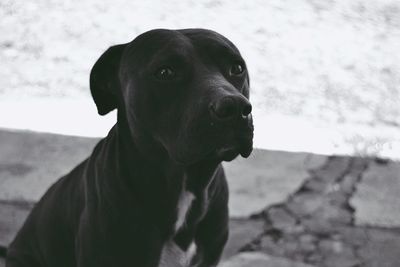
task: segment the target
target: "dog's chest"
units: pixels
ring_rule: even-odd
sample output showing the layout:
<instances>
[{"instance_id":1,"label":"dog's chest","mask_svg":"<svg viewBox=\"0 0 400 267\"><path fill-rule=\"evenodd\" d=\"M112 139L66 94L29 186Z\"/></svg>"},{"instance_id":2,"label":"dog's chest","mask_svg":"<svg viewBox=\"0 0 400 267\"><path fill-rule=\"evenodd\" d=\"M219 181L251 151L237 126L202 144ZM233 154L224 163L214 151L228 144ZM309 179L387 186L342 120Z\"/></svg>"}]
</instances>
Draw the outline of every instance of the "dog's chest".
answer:
<instances>
[{"instance_id":1,"label":"dog's chest","mask_svg":"<svg viewBox=\"0 0 400 267\"><path fill-rule=\"evenodd\" d=\"M191 260L196 253L196 246L193 241L185 251L178 246L172 238L165 243L161 255L160 262L158 267L167 267L171 266L182 267L186 267L190 266ZM186 218L192 204L195 199L195 197L191 192L187 191L183 191L179 197L176 209L177 217L174 226L175 235L186 223Z\"/></svg>"}]
</instances>

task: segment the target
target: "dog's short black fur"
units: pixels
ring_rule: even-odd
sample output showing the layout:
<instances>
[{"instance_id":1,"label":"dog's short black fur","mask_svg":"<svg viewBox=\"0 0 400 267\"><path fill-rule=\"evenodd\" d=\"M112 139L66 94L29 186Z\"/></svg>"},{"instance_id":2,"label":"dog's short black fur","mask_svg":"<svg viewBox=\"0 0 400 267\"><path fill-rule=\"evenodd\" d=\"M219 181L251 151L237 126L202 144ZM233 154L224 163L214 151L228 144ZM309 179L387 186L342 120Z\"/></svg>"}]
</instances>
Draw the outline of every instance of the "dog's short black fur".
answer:
<instances>
[{"instance_id":1,"label":"dog's short black fur","mask_svg":"<svg viewBox=\"0 0 400 267\"><path fill-rule=\"evenodd\" d=\"M90 157L53 185L37 204L8 250L7 267L100 267L213 266L217 265L228 235L228 191L221 161L233 159L240 154L246 158L252 151L253 127L249 100L249 78L245 63L236 47L224 37L213 31L201 29L169 30L159 29L144 33L129 43L110 47L98 60L91 71L90 88L99 113L103 115L116 108L119 112L117 122L106 137L98 143ZM182 262L182 256L194 247L195 255Z\"/></svg>"}]
</instances>

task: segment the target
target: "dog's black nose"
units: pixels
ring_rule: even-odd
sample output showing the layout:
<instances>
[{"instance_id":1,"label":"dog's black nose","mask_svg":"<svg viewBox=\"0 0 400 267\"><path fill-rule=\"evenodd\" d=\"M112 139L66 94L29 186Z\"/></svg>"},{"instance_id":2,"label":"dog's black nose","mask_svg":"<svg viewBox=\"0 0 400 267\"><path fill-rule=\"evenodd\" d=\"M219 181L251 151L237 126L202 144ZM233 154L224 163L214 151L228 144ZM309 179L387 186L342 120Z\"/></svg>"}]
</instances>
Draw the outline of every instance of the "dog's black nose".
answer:
<instances>
[{"instance_id":1,"label":"dog's black nose","mask_svg":"<svg viewBox=\"0 0 400 267\"><path fill-rule=\"evenodd\" d=\"M212 115L218 119L223 120L230 120L240 118L246 118L252 112L252 107L248 100L243 97L239 96L224 96L211 105L211 111Z\"/></svg>"}]
</instances>

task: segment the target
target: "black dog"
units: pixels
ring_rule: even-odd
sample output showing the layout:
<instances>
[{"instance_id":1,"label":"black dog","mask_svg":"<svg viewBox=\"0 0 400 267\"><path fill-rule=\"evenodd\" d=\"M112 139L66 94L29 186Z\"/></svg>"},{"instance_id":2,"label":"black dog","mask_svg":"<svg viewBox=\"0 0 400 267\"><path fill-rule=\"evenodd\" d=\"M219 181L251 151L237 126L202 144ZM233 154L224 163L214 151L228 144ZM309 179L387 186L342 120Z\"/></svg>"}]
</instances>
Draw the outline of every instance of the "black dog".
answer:
<instances>
[{"instance_id":1,"label":"black dog","mask_svg":"<svg viewBox=\"0 0 400 267\"><path fill-rule=\"evenodd\" d=\"M236 47L228 40L216 32L200 29L155 30L144 33L129 43L111 47L100 57L91 71L90 86L99 114L104 115L117 107L119 119L106 138L100 141L90 157L53 185L35 207L8 250L7 267L113 267L216 266L228 236L228 191L221 161L230 161L240 154L246 158L252 151L253 127L249 100L249 78L245 63Z\"/></svg>"}]
</instances>

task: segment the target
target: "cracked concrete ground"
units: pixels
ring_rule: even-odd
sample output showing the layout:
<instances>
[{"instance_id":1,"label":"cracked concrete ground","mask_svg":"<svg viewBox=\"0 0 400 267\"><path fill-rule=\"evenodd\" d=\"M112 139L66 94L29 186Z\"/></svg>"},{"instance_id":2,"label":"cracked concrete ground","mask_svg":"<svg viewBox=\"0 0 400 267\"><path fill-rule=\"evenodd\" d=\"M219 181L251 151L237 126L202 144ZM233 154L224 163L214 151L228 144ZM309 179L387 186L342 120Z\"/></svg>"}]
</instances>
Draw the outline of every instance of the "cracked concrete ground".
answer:
<instances>
[{"instance_id":1,"label":"cracked concrete ground","mask_svg":"<svg viewBox=\"0 0 400 267\"><path fill-rule=\"evenodd\" d=\"M230 185L231 203L230 237L220 266L227 267L247 266L282 267L400 267L400 219L398 190L400 182L400 163L380 159L334 156L328 157L303 153L293 153L274 151L256 150L248 160L238 159L225 165ZM89 154L97 140L93 139L25 132L13 132L2 130L0 134L0 184L0 247L6 247L17 231L34 203L50 184ZM0 267L5 265L0 256Z\"/></svg>"},{"instance_id":2,"label":"cracked concrete ground","mask_svg":"<svg viewBox=\"0 0 400 267\"><path fill-rule=\"evenodd\" d=\"M390 161L382 161L380 162L371 162L367 170L363 175L362 180L357 187L357 191L351 200L351 204L356 210L356 217L355 219L357 224L367 224L378 225L384 227L400 227L400 196L399 198L400 182L399 176L400 174L400 165Z\"/></svg>"},{"instance_id":3,"label":"cracked concrete ground","mask_svg":"<svg viewBox=\"0 0 400 267\"><path fill-rule=\"evenodd\" d=\"M378 225L366 225L356 223L357 212L352 201L364 176L371 178L371 169L382 168L389 165L395 165L394 170L382 170L378 178L383 178L397 170L398 166L393 163L383 163L378 160L344 157L330 157L323 167L310 171L310 178L305 181L299 189L282 202L268 207L261 213L253 215L251 219L264 220L264 228L261 234L240 249L243 253L222 266L307 266L330 267L400 267L400 229L399 224L384 228ZM291 261L277 264L271 263L271 256L275 259L288 259ZM395 223L399 217L399 205L396 209L391 210ZM363 214L365 222L374 222L375 217L374 213L371 221ZM392 186L396 186L400 179L397 171L395 182ZM241 264L247 259L253 262L252 265ZM380 183L389 183L393 181L380 179ZM398 195L391 195L394 199L398 200Z\"/></svg>"}]
</instances>

